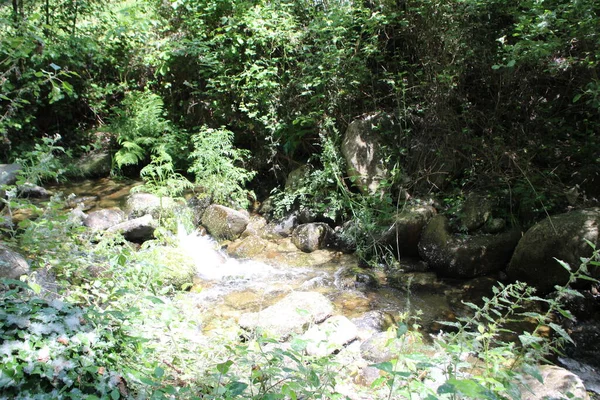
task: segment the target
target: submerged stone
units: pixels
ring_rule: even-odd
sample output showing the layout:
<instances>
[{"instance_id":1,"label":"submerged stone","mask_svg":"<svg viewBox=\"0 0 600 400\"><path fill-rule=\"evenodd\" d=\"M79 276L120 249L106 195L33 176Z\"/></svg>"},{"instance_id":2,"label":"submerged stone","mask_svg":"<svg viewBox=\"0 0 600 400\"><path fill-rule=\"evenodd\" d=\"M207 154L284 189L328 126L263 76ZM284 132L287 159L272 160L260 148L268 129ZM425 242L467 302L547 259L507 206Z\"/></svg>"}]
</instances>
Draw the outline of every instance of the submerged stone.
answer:
<instances>
[{"instance_id":1,"label":"submerged stone","mask_svg":"<svg viewBox=\"0 0 600 400\"><path fill-rule=\"evenodd\" d=\"M284 340L293 334L301 334L312 324L321 322L333 314L333 304L324 295L314 292L293 292L282 300L277 303L258 312L242 314L239 319L238 324L244 329L248 331L258 331L263 332L271 336Z\"/></svg>"}]
</instances>

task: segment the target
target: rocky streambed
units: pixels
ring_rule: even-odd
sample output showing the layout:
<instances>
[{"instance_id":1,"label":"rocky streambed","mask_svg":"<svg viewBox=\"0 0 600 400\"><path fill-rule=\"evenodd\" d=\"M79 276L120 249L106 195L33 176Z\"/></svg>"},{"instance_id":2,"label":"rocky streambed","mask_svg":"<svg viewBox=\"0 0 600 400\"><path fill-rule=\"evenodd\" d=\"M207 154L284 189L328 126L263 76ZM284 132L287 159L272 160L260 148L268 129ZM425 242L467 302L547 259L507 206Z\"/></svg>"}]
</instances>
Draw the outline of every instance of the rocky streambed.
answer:
<instances>
[{"instance_id":1,"label":"rocky streambed","mask_svg":"<svg viewBox=\"0 0 600 400\"><path fill-rule=\"evenodd\" d=\"M323 223L298 220L295 216L283 221L269 221L260 215L252 215L225 207L161 198L145 193L129 194L136 182L118 183L103 179L50 189L65 193L71 216L88 229L120 231L127 240L138 243L153 239L162 208L176 209L176 214L186 215L208 231L179 228L177 250L194 261L193 286L186 296L196 309L201 311L198 321L199 330L207 335L219 325L234 324L249 332L264 331L284 341L293 334L311 338L317 344L306 350L315 355L338 353L359 370L354 381L368 384L377 377L377 371L369 367L371 363L388 361L393 357L386 345L389 341L387 330L402 318L417 317L425 333L436 333L441 327L439 321L450 320L469 311L462 301L478 302L501 277L521 277L534 283L539 272L524 274L520 265L520 257L529 265L548 265L554 249L571 263L588 250L584 247L570 244L575 240L598 241L597 226L600 210L582 210L549 222L553 229L542 232L544 221L523 236L504 229L500 232L481 232L469 236L453 233L444 217L437 216L433 206L421 206L401 212L381 241L395 237L398 254L406 254L394 270L359 268L359 261L336 235L338 231ZM580 371L591 391L599 386L594 364L563 358L563 364ZM12 249L3 246L1 256L17 261L11 278L21 273L27 261ZM583 320L590 319L590 311L597 304L594 293L589 293L586 308L579 301L575 307L585 308L578 316ZM554 281L546 273L540 290L547 290L547 282L560 283L562 271ZM564 372L565 379L581 392L581 381ZM528 250L549 240L550 248L544 253ZM432 377L431 385L440 384L441 375ZM564 233L568 238L552 237ZM532 258L531 253L539 255L537 261ZM585 362L590 354L580 358Z\"/></svg>"}]
</instances>

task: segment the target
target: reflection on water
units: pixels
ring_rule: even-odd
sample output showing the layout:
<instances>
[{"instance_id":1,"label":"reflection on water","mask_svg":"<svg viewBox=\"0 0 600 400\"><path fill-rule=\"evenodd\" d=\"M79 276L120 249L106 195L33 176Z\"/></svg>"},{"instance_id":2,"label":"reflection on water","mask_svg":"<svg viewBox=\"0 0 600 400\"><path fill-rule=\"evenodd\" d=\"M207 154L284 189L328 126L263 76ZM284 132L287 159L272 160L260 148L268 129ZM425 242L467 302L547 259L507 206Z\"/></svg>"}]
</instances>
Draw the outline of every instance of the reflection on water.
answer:
<instances>
[{"instance_id":1,"label":"reflection on water","mask_svg":"<svg viewBox=\"0 0 600 400\"><path fill-rule=\"evenodd\" d=\"M78 197L91 197L95 199L90 210L95 210L114 207L120 207L124 204L125 198L129 195L131 188L142 184L141 180L133 180L127 179L117 180L109 178L102 178L98 179L89 179L73 182L68 182L52 185L47 188L55 193L62 192L65 198L72 194Z\"/></svg>"}]
</instances>

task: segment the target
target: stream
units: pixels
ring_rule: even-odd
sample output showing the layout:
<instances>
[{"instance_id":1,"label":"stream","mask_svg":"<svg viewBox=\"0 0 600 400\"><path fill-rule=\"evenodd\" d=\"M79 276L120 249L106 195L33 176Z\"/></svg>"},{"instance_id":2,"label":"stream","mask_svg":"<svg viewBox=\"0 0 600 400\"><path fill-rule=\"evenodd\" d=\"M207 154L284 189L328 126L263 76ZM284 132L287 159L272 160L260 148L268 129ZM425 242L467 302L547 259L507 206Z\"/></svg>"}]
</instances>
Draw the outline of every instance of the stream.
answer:
<instances>
[{"instance_id":1,"label":"stream","mask_svg":"<svg viewBox=\"0 0 600 400\"><path fill-rule=\"evenodd\" d=\"M196 231L187 232L181 227L178 233L180 248L195 261L197 268L195 287L189 293L199 309L203 310L205 321L215 321L219 319L237 319L241 313L258 311L275 303L293 291L312 291L322 293L335 304L337 312L351 319L360 317L371 311L383 312L393 321L402 313L420 313L420 323L426 332L439 327L438 321L454 317L465 289L474 289L477 285L438 280L433 273L410 273L405 276L414 281L414 289L406 287L397 288L387 284L383 271L368 271L378 284L358 282L347 272L357 268L358 260L354 255L318 250L309 257L300 251L286 238L277 239L279 254L269 256L267 260L238 259L231 257L209 236L203 236ZM81 206L86 212L113 207L122 208L131 189L142 182L133 180L116 180L108 178L102 178L55 185L48 189L56 193L62 192L64 197L70 199L72 207L83 202ZM416 260L406 259L403 263L416 264ZM414 265L407 265L407 270L414 270ZM209 324L203 329L211 329Z\"/></svg>"},{"instance_id":2,"label":"stream","mask_svg":"<svg viewBox=\"0 0 600 400\"><path fill-rule=\"evenodd\" d=\"M299 291L321 293L335 305L335 313L356 320L377 312L390 325L397 322L399 315L417 317L424 333L435 333L442 327L439 322L453 319L470 311L462 301L479 302L483 296L489 296L496 279L488 277L457 281L440 279L430 272L420 272L419 260L401 260L399 272L358 269L358 260L354 255L324 250L318 250L308 255L297 249L288 238L272 239L278 250L253 258L234 258L227 249L232 243L219 243L198 231L188 232L181 226L177 234L180 250L194 260L197 270L194 286L185 295L201 313L200 330L207 333L223 324L234 324L242 314L262 310L276 303L291 293ZM72 204L88 211L114 207L122 207L133 186L140 185L139 181L120 181L105 178L53 186L52 192L61 192ZM600 392L600 379L590 365L574 365L579 362L565 357L561 363L584 377L589 390Z\"/></svg>"}]
</instances>

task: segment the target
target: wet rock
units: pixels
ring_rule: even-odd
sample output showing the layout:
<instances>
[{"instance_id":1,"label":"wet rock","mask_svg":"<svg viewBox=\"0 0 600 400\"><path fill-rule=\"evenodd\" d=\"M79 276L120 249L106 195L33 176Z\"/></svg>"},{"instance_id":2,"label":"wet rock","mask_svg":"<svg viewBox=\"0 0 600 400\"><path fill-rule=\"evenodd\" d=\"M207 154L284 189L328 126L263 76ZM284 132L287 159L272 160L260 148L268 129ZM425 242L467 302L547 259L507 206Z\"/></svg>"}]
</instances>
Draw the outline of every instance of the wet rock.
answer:
<instances>
[{"instance_id":1,"label":"wet rock","mask_svg":"<svg viewBox=\"0 0 600 400\"><path fill-rule=\"evenodd\" d=\"M377 363L389 361L398 357L402 354L411 352L423 346L418 337L409 333L406 334L400 338L395 338L395 332L391 331L381 332L375 334L363 342L360 347L361 356L366 360Z\"/></svg>"},{"instance_id":2,"label":"wet rock","mask_svg":"<svg viewBox=\"0 0 600 400\"><path fill-rule=\"evenodd\" d=\"M245 230L249 222L249 217L240 212L224 206L213 204L206 209L202 218L202 223L210 234L214 237L220 240L232 240L238 238Z\"/></svg>"},{"instance_id":3,"label":"wet rock","mask_svg":"<svg viewBox=\"0 0 600 400\"><path fill-rule=\"evenodd\" d=\"M308 355L322 357L331 354L340 349L357 338L358 332L357 328L347 317L341 316L332 316L320 324L314 326L309 329L302 335L302 339L308 341L306 351Z\"/></svg>"},{"instance_id":4,"label":"wet rock","mask_svg":"<svg viewBox=\"0 0 600 400\"><path fill-rule=\"evenodd\" d=\"M596 366L570 358L564 357L559 357L560 365L577 375L583 382L586 388L589 392L593 392L600 395L600 367Z\"/></svg>"},{"instance_id":5,"label":"wet rock","mask_svg":"<svg viewBox=\"0 0 600 400\"><path fill-rule=\"evenodd\" d=\"M328 248L345 253L353 253L356 249L356 238L360 233L358 224L354 221L347 221L344 225L340 227L336 227L334 231L329 240Z\"/></svg>"},{"instance_id":6,"label":"wet rock","mask_svg":"<svg viewBox=\"0 0 600 400\"><path fill-rule=\"evenodd\" d=\"M277 245L269 241L258 236L250 235L242 238L231 243L227 246L227 251L230 256L237 258L249 258L256 259L270 252L277 252Z\"/></svg>"},{"instance_id":7,"label":"wet rock","mask_svg":"<svg viewBox=\"0 0 600 400\"><path fill-rule=\"evenodd\" d=\"M80 208L75 208L69 212L68 215L68 222L76 226L83 226L87 216L84 211Z\"/></svg>"},{"instance_id":8,"label":"wet rock","mask_svg":"<svg viewBox=\"0 0 600 400\"><path fill-rule=\"evenodd\" d=\"M468 196L463 205L460 215L461 224L466 231L472 232L480 228L491 218L492 212L492 200L483 195L473 193Z\"/></svg>"},{"instance_id":9,"label":"wet rock","mask_svg":"<svg viewBox=\"0 0 600 400\"><path fill-rule=\"evenodd\" d=\"M116 225L114 225L107 229L108 232L120 232L126 240L136 243L141 243L154 238L154 231L158 226L158 222L150 215L145 215L145 216L125 221Z\"/></svg>"},{"instance_id":10,"label":"wet rock","mask_svg":"<svg viewBox=\"0 0 600 400\"><path fill-rule=\"evenodd\" d=\"M14 251L2 244L0 244L0 278L15 279L19 279L21 275L29 274L30 270L29 265L25 258L20 254Z\"/></svg>"},{"instance_id":11,"label":"wet rock","mask_svg":"<svg viewBox=\"0 0 600 400\"><path fill-rule=\"evenodd\" d=\"M261 203L259 207L257 212L261 215L267 215L267 216L271 215L274 211L273 199L270 197L268 197Z\"/></svg>"},{"instance_id":12,"label":"wet rock","mask_svg":"<svg viewBox=\"0 0 600 400\"><path fill-rule=\"evenodd\" d=\"M85 177L105 177L110 174L112 167L112 159L110 153L107 151L102 151L100 152L91 152L84 155L76 162L76 167L80 174Z\"/></svg>"},{"instance_id":13,"label":"wet rock","mask_svg":"<svg viewBox=\"0 0 600 400\"><path fill-rule=\"evenodd\" d=\"M300 225L293 230L292 237L292 241L297 248L308 253L327 247L329 238L333 235L333 231L326 223L310 223Z\"/></svg>"},{"instance_id":14,"label":"wet rock","mask_svg":"<svg viewBox=\"0 0 600 400\"><path fill-rule=\"evenodd\" d=\"M188 200L187 205L190 210L191 209L194 226L197 226L201 224L203 214L210 205L211 201L210 197L206 195L202 196L195 196Z\"/></svg>"},{"instance_id":15,"label":"wet rock","mask_svg":"<svg viewBox=\"0 0 600 400\"><path fill-rule=\"evenodd\" d=\"M546 293L552 291L555 285L564 285L568 280L569 274L555 259L561 260L569 264L573 268L578 268L581 262L580 257L589 257L592 253L592 248L584 241L587 240L598 246L600 242L599 228L600 220L600 208L591 208L571 212L549 217L531 227L521 238L508 267L506 272L511 279L524 281L538 288L541 292ZM600 269L596 269L595 277L600 276Z\"/></svg>"},{"instance_id":16,"label":"wet rock","mask_svg":"<svg viewBox=\"0 0 600 400\"><path fill-rule=\"evenodd\" d=\"M565 355L578 360L588 363L600 371L600 321L592 320L581 323L577 323L569 329L569 332L574 344L568 344L565 348ZM599 377L599 384L600 382L600 375Z\"/></svg>"},{"instance_id":17,"label":"wet rock","mask_svg":"<svg viewBox=\"0 0 600 400\"><path fill-rule=\"evenodd\" d=\"M489 235L485 234L469 236L454 235L450 232L448 219L443 216L436 216L431 220L423 231L419 245L419 254L427 262L431 269L443 276L459 278L471 278L498 272L506 267L518 242L520 236L518 232L511 231L495 235Z\"/></svg>"},{"instance_id":18,"label":"wet rock","mask_svg":"<svg viewBox=\"0 0 600 400\"><path fill-rule=\"evenodd\" d=\"M18 189L19 197L26 198L47 199L51 197L52 193L46 189L38 185L33 184L28 182L19 186Z\"/></svg>"},{"instance_id":19,"label":"wet rock","mask_svg":"<svg viewBox=\"0 0 600 400\"><path fill-rule=\"evenodd\" d=\"M271 230L274 234L283 237L289 237L292 233L298 224L296 215L290 215L283 220L273 226Z\"/></svg>"},{"instance_id":20,"label":"wet rock","mask_svg":"<svg viewBox=\"0 0 600 400\"><path fill-rule=\"evenodd\" d=\"M309 166L305 165L291 171L288 175L286 179L285 186L285 190L292 192L299 189L303 186L304 182L308 175L309 171Z\"/></svg>"},{"instance_id":21,"label":"wet rock","mask_svg":"<svg viewBox=\"0 0 600 400\"><path fill-rule=\"evenodd\" d=\"M105 230L115 225L122 223L125 219L125 213L121 210L117 208L111 208L109 209L104 209L91 212L85 218L83 222L85 226L90 228L94 230Z\"/></svg>"},{"instance_id":22,"label":"wet rock","mask_svg":"<svg viewBox=\"0 0 600 400\"><path fill-rule=\"evenodd\" d=\"M19 164L0 164L0 185L12 185L16 182L18 174L22 169Z\"/></svg>"},{"instance_id":23,"label":"wet rock","mask_svg":"<svg viewBox=\"0 0 600 400\"><path fill-rule=\"evenodd\" d=\"M393 252L396 257L414 256L418 256L418 244L423 230L432 217L436 214L436 210L431 206L416 206L404 211L396 215L395 220L391 227L382 235L379 241L382 244L388 246Z\"/></svg>"},{"instance_id":24,"label":"wet rock","mask_svg":"<svg viewBox=\"0 0 600 400\"><path fill-rule=\"evenodd\" d=\"M539 382L535 377L525 376L525 384L521 389L521 400L537 400L541 399L558 400L564 400L576 398L583 400L589 399L588 395L581 379L576 375L561 367L549 365L543 365L538 368L544 382Z\"/></svg>"},{"instance_id":25,"label":"wet rock","mask_svg":"<svg viewBox=\"0 0 600 400\"><path fill-rule=\"evenodd\" d=\"M414 291L437 292L442 292L448 289L448 285L440 280L436 274L432 272L407 272L395 271L387 274L387 282L392 287L404 290L409 292Z\"/></svg>"},{"instance_id":26,"label":"wet rock","mask_svg":"<svg viewBox=\"0 0 600 400\"><path fill-rule=\"evenodd\" d=\"M352 320L358 330L358 336L360 339L365 340L377 333L385 331L396 323L395 318L388 312L377 310L373 310L367 312L360 317L354 318Z\"/></svg>"},{"instance_id":27,"label":"wet rock","mask_svg":"<svg viewBox=\"0 0 600 400\"><path fill-rule=\"evenodd\" d=\"M385 161L385 155L380 143L381 133L381 129L386 129L392 126L392 122L390 117L381 113L374 113L350 123L344 135L341 150L347 164L347 172L359 190L364 194L374 194L378 192L380 187L381 181L385 180L389 174Z\"/></svg>"},{"instance_id":28,"label":"wet rock","mask_svg":"<svg viewBox=\"0 0 600 400\"><path fill-rule=\"evenodd\" d=\"M289 295L277 303L258 312L252 313L246 313L241 315L238 322L241 327L248 331L253 331L258 330L267 334L283 340L293 334L302 334L310 324L321 322L333 314L333 304L326 297L319 293L311 292L294 292Z\"/></svg>"},{"instance_id":29,"label":"wet rock","mask_svg":"<svg viewBox=\"0 0 600 400\"><path fill-rule=\"evenodd\" d=\"M160 197L156 195L148 193L140 193L132 193L126 200L125 211L129 219L141 217L148 214L153 216L154 218L158 218L161 210L173 208L177 203L175 200L169 197Z\"/></svg>"},{"instance_id":30,"label":"wet rock","mask_svg":"<svg viewBox=\"0 0 600 400\"><path fill-rule=\"evenodd\" d=\"M22 169L19 164L0 164L0 199L6 198L6 191L1 187L4 185L13 185L16 181L19 173ZM4 203L0 200L0 211L5 207Z\"/></svg>"},{"instance_id":31,"label":"wet rock","mask_svg":"<svg viewBox=\"0 0 600 400\"><path fill-rule=\"evenodd\" d=\"M353 289L354 288L363 288L365 289L379 287L379 282L377 277L374 272L375 271L365 269L355 266L349 266L347 267L342 267L335 272L334 277L334 283L336 287L341 288Z\"/></svg>"},{"instance_id":32,"label":"wet rock","mask_svg":"<svg viewBox=\"0 0 600 400\"><path fill-rule=\"evenodd\" d=\"M265 229L267 225L267 221L264 217L255 214L250 216L248 224L245 230L242 234L242 237L251 236L260 236L262 237L265 233Z\"/></svg>"}]
</instances>

